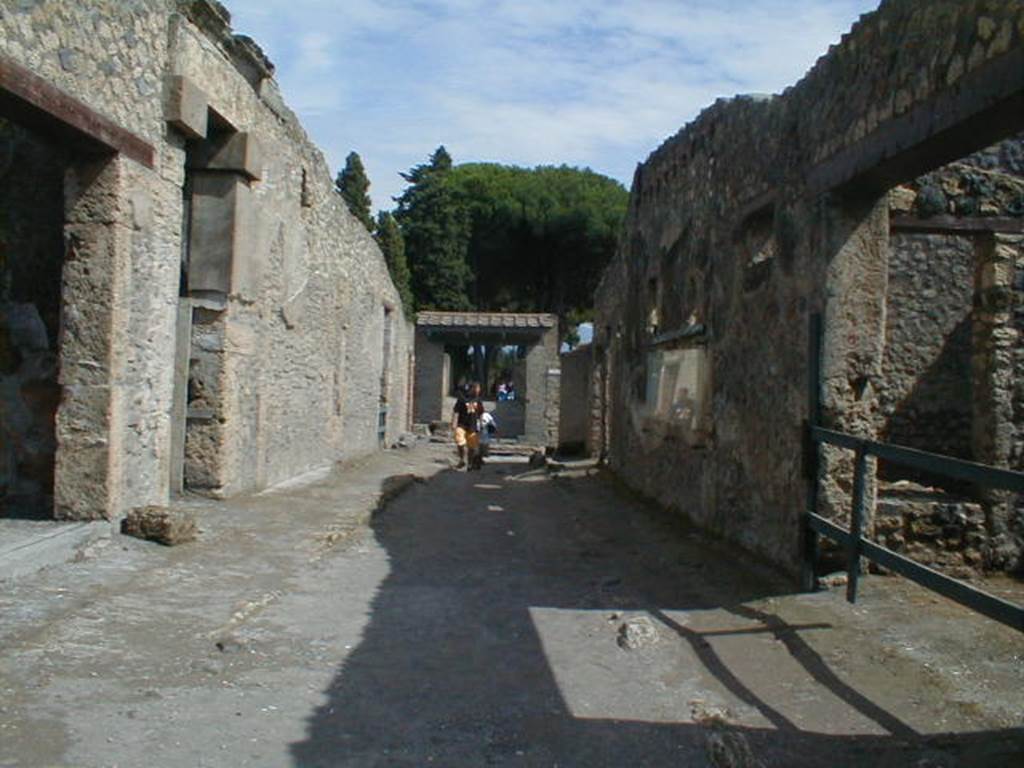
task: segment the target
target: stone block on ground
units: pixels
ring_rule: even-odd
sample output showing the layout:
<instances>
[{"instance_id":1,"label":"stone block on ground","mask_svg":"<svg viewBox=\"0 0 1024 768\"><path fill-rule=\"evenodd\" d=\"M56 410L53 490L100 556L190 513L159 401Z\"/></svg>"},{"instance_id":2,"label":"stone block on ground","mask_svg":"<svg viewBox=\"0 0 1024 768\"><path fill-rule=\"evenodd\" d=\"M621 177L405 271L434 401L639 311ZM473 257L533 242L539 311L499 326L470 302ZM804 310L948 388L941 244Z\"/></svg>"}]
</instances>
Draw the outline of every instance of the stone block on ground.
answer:
<instances>
[{"instance_id":1,"label":"stone block on ground","mask_svg":"<svg viewBox=\"0 0 1024 768\"><path fill-rule=\"evenodd\" d=\"M644 616L629 618L621 624L618 630L617 644L625 650L635 650L656 644L659 638L658 630L652 621Z\"/></svg>"},{"instance_id":2,"label":"stone block on ground","mask_svg":"<svg viewBox=\"0 0 1024 768\"><path fill-rule=\"evenodd\" d=\"M418 436L415 433L408 432L401 434L392 446L394 448L400 448L409 449L415 447L418 440Z\"/></svg>"},{"instance_id":3,"label":"stone block on ground","mask_svg":"<svg viewBox=\"0 0 1024 768\"><path fill-rule=\"evenodd\" d=\"M198 531L195 516L190 512L154 506L148 506L131 510L122 522L121 530L123 534L160 543L168 546L172 546L192 541L196 538Z\"/></svg>"}]
</instances>

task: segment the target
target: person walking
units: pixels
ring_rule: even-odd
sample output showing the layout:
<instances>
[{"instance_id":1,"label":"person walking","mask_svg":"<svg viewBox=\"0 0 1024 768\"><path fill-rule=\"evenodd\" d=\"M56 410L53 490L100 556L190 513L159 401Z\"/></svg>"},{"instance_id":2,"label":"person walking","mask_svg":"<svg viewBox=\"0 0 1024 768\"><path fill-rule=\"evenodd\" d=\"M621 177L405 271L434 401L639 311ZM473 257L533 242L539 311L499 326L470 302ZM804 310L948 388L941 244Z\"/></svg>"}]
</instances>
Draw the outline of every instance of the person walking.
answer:
<instances>
[{"instance_id":1,"label":"person walking","mask_svg":"<svg viewBox=\"0 0 1024 768\"><path fill-rule=\"evenodd\" d=\"M491 442L497 430L497 424L491 412L483 410L479 419L479 449L476 454L475 461L469 465L471 469L482 469L484 458L488 456Z\"/></svg>"},{"instance_id":2,"label":"person walking","mask_svg":"<svg viewBox=\"0 0 1024 768\"><path fill-rule=\"evenodd\" d=\"M479 450L479 435L480 425L479 421L484 409L483 405L479 398L480 394L480 385L474 381L467 388L464 394L460 394L454 406L451 424L459 460L456 468L460 469L467 466L467 461L471 467Z\"/></svg>"}]
</instances>

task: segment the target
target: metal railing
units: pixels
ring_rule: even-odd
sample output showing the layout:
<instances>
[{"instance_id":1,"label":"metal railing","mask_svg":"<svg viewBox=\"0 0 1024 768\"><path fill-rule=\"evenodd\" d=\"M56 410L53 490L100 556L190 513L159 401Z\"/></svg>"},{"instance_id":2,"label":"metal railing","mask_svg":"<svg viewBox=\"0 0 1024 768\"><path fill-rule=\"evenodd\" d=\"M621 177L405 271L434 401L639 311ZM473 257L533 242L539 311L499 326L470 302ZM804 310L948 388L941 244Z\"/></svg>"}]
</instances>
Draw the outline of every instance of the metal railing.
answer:
<instances>
[{"instance_id":1,"label":"metal railing","mask_svg":"<svg viewBox=\"0 0 1024 768\"><path fill-rule=\"evenodd\" d=\"M1024 608L923 565L867 539L864 534L869 457L873 456L894 464L994 489L1024 493L1024 473L863 438L819 426L821 411L819 397L821 333L820 317L814 316L811 323L810 356L811 367L810 422L807 427L808 465L808 510L805 517L804 536L804 589L814 590L819 535L844 546L847 557L847 600L853 604L857 597L861 557L903 576L924 587L1017 630L1024 631ZM823 443L855 451L855 463L852 506L848 531L817 514L818 474L820 447Z\"/></svg>"},{"instance_id":2,"label":"metal railing","mask_svg":"<svg viewBox=\"0 0 1024 768\"><path fill-rule=\"evenodd\" d=\"M868 456L875 456L896 464L1004 490L1024 493L1024 474L945 456L874 441L811 425L809 438L816 444L829 444L856 451L853 500L849 531L812 511L808 511L806 523L813 535L822 535L844 546L847 554L847 598L852 604L856 599L862 557L1000 622L1024 632L1024 608L927 567L865 538L862 533L865 521Z\"/></svg>"}]
</instances>

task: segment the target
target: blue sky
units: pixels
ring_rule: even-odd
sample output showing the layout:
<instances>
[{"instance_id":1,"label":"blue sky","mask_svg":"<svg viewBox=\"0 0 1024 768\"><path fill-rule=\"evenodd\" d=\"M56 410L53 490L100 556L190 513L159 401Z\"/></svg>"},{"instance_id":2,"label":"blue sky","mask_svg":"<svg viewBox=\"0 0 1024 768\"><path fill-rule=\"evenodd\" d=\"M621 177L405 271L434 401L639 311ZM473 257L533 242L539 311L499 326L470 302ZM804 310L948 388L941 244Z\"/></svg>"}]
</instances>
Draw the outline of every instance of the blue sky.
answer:
<instances>
[{"instance_id":1,"label":"blue sky","mask_svg":"<svg viewBox=\"0 0 1024 768\"><path fill-rule=\"evenodd\" d=\"M336 172L351 149L359 152L368 171L375 208L389 209L405 184L397 174L424 160L440 144L444 143L456 162L489 161L528 166L563 163L591 168L630 185L635 164L716 98L741 93L776 93L799 78L862 13L875 9L876 0L484 0L227 0L236 32L254 36L275 64L284 95Z\"/></svg>"}]
</instances>

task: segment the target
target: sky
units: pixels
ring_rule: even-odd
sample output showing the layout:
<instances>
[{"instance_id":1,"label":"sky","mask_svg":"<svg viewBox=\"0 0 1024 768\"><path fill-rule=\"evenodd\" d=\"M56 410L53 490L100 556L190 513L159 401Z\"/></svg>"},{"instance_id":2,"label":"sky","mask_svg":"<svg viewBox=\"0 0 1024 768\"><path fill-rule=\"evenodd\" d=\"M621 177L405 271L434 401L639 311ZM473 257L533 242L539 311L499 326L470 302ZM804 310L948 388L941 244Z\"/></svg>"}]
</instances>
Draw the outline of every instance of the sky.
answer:
<instances>
[{"instance_id":1,"label":"sky","mask_svg":"<svg viewBox=\"0 0 1024 768\"><path fill-rule=\"evenodd\" d=\"M747 93L776 93L798 80L861 14L875 9L875 0L447 0L227 0L236 32L253 36L272 60L285 98L337 173L350 150L360 153L369 176L374 209L391 209L405 185L398 173L426 160L437 146L444 143L456 163L486 161L525 166L565 164L593 169L630 186L635 165L718 97Z\"/></svg>"}]
</instances>

